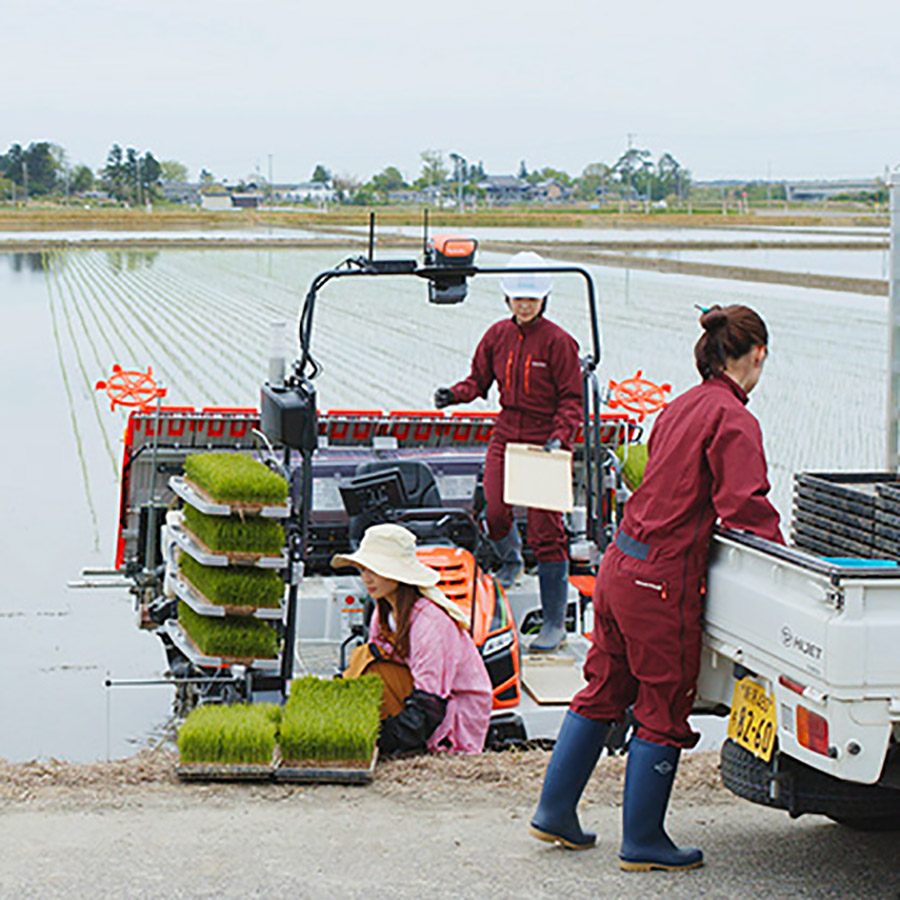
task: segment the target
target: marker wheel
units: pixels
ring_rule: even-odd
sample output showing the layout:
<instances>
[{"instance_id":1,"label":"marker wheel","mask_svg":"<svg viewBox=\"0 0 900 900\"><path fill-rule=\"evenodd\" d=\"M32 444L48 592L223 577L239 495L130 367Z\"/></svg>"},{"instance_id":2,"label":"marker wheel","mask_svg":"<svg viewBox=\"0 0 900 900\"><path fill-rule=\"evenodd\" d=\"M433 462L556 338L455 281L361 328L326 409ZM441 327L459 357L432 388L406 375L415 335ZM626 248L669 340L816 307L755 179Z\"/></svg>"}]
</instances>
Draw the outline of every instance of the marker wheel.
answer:
<instances>
[{"instance_id":1,"label":"marker wheel","mask_svg":"<svg viewBox=\"0 0 900 900\"><path fill-rule=\"evenodd\" d=\"M642 371L638 370L634 377L618 383L610 380L609 385L611 397L608 403L609 407L614 409L620 407L637 415L639 421L643 421L646 416L656 412L667 405L666 394L671 391L671 385L667 384L659 385L642 378Z\"/></svg>"},{"instance_id":2,"label":"marker wheel","mask_svg":"<svg viewBox=\"0 0 900 900\"><path fill-rule=\"evenodd\" d=\"M111 410L117 406L134 407L146 412L157 398L165 396L166 388L158 386L152 376L152 370L149 366L146 372L124 370L117 363L113 367L113 373L107 381L98 381L94 388L98 390L105 390L111 402Z\"/></svg>"}]
</instances>

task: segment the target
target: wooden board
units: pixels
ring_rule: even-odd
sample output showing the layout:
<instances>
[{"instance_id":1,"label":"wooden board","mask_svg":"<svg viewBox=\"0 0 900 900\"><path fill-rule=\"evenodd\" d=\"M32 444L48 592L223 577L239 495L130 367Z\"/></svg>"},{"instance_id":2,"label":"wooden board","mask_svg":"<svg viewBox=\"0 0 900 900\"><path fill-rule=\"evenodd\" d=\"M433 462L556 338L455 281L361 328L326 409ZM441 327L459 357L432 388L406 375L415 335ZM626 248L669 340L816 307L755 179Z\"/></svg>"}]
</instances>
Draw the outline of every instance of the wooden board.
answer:
<instances>
[{"instance_id":1,"label":"wooden board","mask_svg":"<svg viewBox=\"0 0 900 900\"><path fill-rule=\"evenodd\" d=\"M576 664L573 657L568 655L551 654L546 656L530 655L523 655L521 669L522 686L537 703L543 705L553 705L568 704L576 693L584 687L586 683L582 675L581 666Z\"/></svg>"},{"instance_id":2,"label":"wooden board","mask_svg":"<svg viewBox=\"0 0 900 900\"><path fill-rule=\"evenodd\" d=\"M567 512L573 509L572 471L572 453L566 450L545 451L541 446L517 443L508 443L505 450L504 477L504 502L510 505Z\"/></svg>"}]
</instances>

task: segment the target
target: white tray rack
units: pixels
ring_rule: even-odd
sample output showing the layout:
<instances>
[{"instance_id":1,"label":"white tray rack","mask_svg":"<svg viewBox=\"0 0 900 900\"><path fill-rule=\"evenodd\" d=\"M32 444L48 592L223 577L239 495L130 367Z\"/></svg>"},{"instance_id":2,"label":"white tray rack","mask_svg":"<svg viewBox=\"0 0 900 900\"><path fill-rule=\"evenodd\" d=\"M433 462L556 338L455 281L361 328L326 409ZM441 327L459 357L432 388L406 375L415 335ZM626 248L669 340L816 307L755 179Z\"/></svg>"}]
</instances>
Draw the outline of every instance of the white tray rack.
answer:
<instances>
[{"instance_id":1,"label":"white tray rack","mask_svg":"<svg viewBox=\"0 0 900 900\"><path fill-rule=\"evenodd\" d=\"M174 619L167 619L163 626L164 630L179 650L196 665L208 667L220 667L238 664L245 664L258 671L279 672L281 664L280 656L270 659L240 659L239 661L221 657L203 655L187 637L178 621Z\"/></svg>"},{"instance_id":2,"label":"white tray rack","mask_svg":"<svg viewBox=\"0 0 900 900\"><path fill-rule=\"evenodd\" d=\"M261 619L279 621L283 619L283 606L254 608L237 604L230 604L226 607L211 602L197 591L183 578L177 576L174 580L174 589L178 598L184 602L200 615L215 617L224 617L228 615L246 615ZM245 612L238 612L237 609L249 610Z\"/></svg>"},{"instance_id":3,"label":"white tray rack","mask_svg":"<svg viewBox=\"0 0 900 900\"><path fill-rule=\"evenodd\" d=\"M211 515L228 516L243 513L249 515L256 515L269 518L288 518L290 511L287 505L236 504L220 503L203 496L189 483L181 476L171 476L168 484L176 495L205 514Z\"/></svg>"}]
</instances>

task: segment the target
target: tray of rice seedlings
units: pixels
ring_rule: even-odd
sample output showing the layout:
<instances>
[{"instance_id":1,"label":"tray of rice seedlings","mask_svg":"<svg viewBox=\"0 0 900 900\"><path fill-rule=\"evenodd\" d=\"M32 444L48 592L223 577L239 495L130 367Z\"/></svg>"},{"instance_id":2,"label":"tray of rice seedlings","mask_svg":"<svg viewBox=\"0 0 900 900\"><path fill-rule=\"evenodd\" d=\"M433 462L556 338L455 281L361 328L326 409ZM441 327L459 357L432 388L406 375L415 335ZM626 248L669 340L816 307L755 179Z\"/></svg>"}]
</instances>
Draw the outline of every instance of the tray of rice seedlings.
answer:
<instances>
[{"instance_id":1,"label":"tray of rice seedlings","mask_svg":"<svg viewBox=\"0 0 900 900\"><path fill-rule=\"evenodd\" d=\"M276 763L277 733L282 708L276 704L232 705L206 705L195 708L178 730L179 764L176 769L178 776L186 780L235 780L270 779Z\"/></svg>"},{"instance_id":2,"label":"tray of rice seedlings","mask_svg":"<svg viewBox=\"0 0 900 900\"><path fill-rule=\"evenodd\" d=\"M288 505L267 505L237 502L225 504L216 502L206 492L182 476L170 476L169 485L173 492L183 500L206 514L224 516L236 514L255 515L268 518L286 518L291 514Z\"/></svg>"},{"instance_id":3,"label":"tray of rice seedlings","mask_svg":"<svg viewBox=\"0 0 900 900\"><path fill-rule=\"evenodd\" d=\"M167 620L164 626L176 644L196 665L217 666L228 664L251 664L260 669L278 669L279 636L272 625L251 616L226 616L222 618L200 615L184 602L178 602L178 620Z\"/></svg>"},{"instance_id":4,"label":"tray of rice seedlings","mask_svg":"<svg viewBox=\"0 0 900 900\"><path fill-rule=\"evenodd\" d=\"M204 566L187 554L181 554L174 586L176 595L194 610L202 615L221 617L227 615L251 615L261 619L281 620L283 616L282 603L285 587L282 577L275 571L245 566L236 566L227 568Z\"/></svg>"},{"instance_id":5,"label":"tray of rice seedlings","mask_svg":"<svg viewBox=\"0 0 900 900\"><path fill-rule=\"evenodd\" d=\"M292 682L289 698L282 713L280 732L281 761L275 772L276 779L284 781L331 783L367 783L374 777L382 698L382 682L376 675L354 679L323 680L312 676L305 676Z\"/></svg>"},{"instance_id":6,"label":"tray of rice seedlings","mask_svg":"<svg viewBox=\"0 0 900 900\"><path fill-rule=\"evenodd\" d=\"M225 553L231 556L281 556L285 542L284 529L275 520L252 516L231 516L225 517L206 514L187 504L183 510L183 527L190 532L203 550L216 553Z\"/></svg>"},{"instance_id":7,"label":"tray of rice seedlings","mask_svg":"<svg viewBox=\"0 0 900 900\"><path fill-rule=\"evenodd\" d=\"M244 453L194 453L187 457L184 464L184 482L201 502L228 509L204 511L221 515L241 511L273 516L287 516L288 485L286 479ZM197 507L201 504L187 500Z\"/></svg>"},{"instance_id":8,"label":"tray of rice seedlings","mask_svg":"<svg viewBox=\"0 0 900 900\"><path fill-rule=\"evenodd\" d=\"M173 516L167 523L170 535L181 549L203 565L221 567L234 565L257 566L263 568L284 568L287 564L287 557L283 548L278 555L273 555L236 551L216 551L207 546L204 541L185 525L185 514L192 507L186 507L179 512L177 517ZM282 530L278 524L271 520L259 520L275 527L281 534L282 544L284 539ZM273 545L274 532L265 537ZM231 521L230 519L220 519L221 523ZM210 520L216 517L205 517Z\"/></svg>"}]
</instances>

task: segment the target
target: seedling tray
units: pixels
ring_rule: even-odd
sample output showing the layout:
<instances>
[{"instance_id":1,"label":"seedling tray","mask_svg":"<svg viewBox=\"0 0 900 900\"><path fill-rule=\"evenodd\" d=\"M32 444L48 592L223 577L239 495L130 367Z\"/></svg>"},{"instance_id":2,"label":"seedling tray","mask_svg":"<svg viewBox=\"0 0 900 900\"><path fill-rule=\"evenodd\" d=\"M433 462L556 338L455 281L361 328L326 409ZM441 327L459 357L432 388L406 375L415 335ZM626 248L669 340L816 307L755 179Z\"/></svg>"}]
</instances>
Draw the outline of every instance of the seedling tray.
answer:
<instances>
[{"instance_id":1,"label":"seedling tray","mask_svg":"<svg viewBox=\"0 0 900 900\"><path fill-rule=\"evenodd\" d=\"M277 556L252 553L232 552L216 552L211 550L203 544L187 529L181 524L169 522L167 526L172 537L183 551L187 552L198 562L204 565L215 566L244 565L278 569L286 567L288 562L285 550Z\"/></svg>"},{"instance_id":2,"label":"seedling tray","mask_svg":"<svg viewBox=\"0 0 900 900\"><path fill-rule=\"evenodd\" d=\"M798 549L816 556L825 557L831 557L847 555L824 542L815 539L805 535L795 533L792 536L793 546Z\"/></svg>"},{"instance_id":3,"label":"seedling tray","mask_svg":"<svg viewBox=\"0 0 900 900\"><path fill-rule=\"evenodd\" d=\"M816 472L814 473L798 473L795 477L795 483L802 488L808 488L840 498L859 501L874 505L879 485L899 482L900 474L889 472Z\"/></svg>"},{"instance_id":4,"label":"seedling tray","mask_svg":"<svg viewBox=\"0 0 900 900\"><path fill-rule=\"evenodd\" d=\"M273 771L273 764L229 764L207 763L189 763L176 765L176 774L183 781L268 781L272 779Z\"/></svg>"},{"instance_id":5,"label":"seedling tray","mask_svg":"<svg viewBox=\"0 0 900 900\"><path fill-rule=\"evenodd\" d=\"M900 560L900 543L888 539L880 536L876 536L875 546L880 555L896 560Z\"/></svg>"},{"instance_id":6,"label":"seedling tray","mask_svg":"<svg viewBox=\"0 0 900 900\"><path fill-rule=\"evenodd\" d=\"M806 511L799 511L795 517L794 525L798 527L805 526L818 529L826 533L830 533L836 536L853 540L865 545L873 545L875 522L871 522L872 529L862 528L831 517L816 515Z\"/></svg>"},{"instance_id":7,"label":"seedling tray","mask_svg":"<svg viewBox=\"0 0 900 900\"><path fill-rule=\"evenodd\" d=\"M858 530L873 531L875 518L871 509L867 509L865 513L858 513L827 502L821 499L811 499L798 494L794 501L794 520L800 520L809 515L832 522L852 527Z\"/></svg>"},{"instance_id":8,"label":"seedling tray","mask_svg":"<svg viewBox=\"0 0 900 900\"><path fill-rule=\"evenodd\" d=\"M885 509L879 507L876 512L875 525L887 525L900 530L900 507Z\"/></svg>"},{"instance_id":9,"label":"seedling tray","mask_svg":"<svg viewBox=\"0 0 900 900\"><path fill-rule=\"evenodd\" d=\"M176 495L205 514L225 516L236 515L257 515L270 518L288 518L290 511L287 505L265 505L258 503L236 502L224 503L216 500L200 487L183 476L171 476L169 482L169 486Z\"/></svg>"},{"instance_id":10,"label":"seedling tray","mask_svg":"<svg viewBox=\"0 0 900 900\"><path fill-rule=\"evenodd\" d=\"M295 783L321 783L364 784L373 781L378 754L377 745L369 762L348 760L282 760L274 770L275 781Z\"/></svg>"},{"instance_id":11,"label":"seedling tray","mask_svg":"<svg viewBox=\"0 0 900 900\"><path fill-rule=\"evenodd\" d=\"M196 589L182 574L175 579L175 592L178 597L200 615L208 616L223 617L227 615L251 615L256 618L270 620L281 620L283 616L283 607L260 607L230 604L224 605L214 603Z\"/></svg>"},{"instance_id":12,"label":"seedling tray","mask_svg":"<svg viewBox=\"0 0 900 900\"><path fill-rule=\"evenodd\" d=\"M275 672L280 671L281 662L280 656L273 658L255 658L207 656L203 654L177 620L168 618L162 627L178 649L196 665L210 667L220 667L228 665L244 665L251 666L258 671Z\"/></svg>"},{"instance_id":13,"label":"seedling tray","mask_svg":"<svg viewBox=\"0 0 900 900\"><path fill-rule=\"evenodd\" d=\"M873 554L874 546L869 544L856 541L801 523L794 525L794 536L798 542L803 538L808 538L817 543L820 548L824 548L825 555L834 556L850 556L862 558L870 558Z\"/></svg>"}]
</instances>

